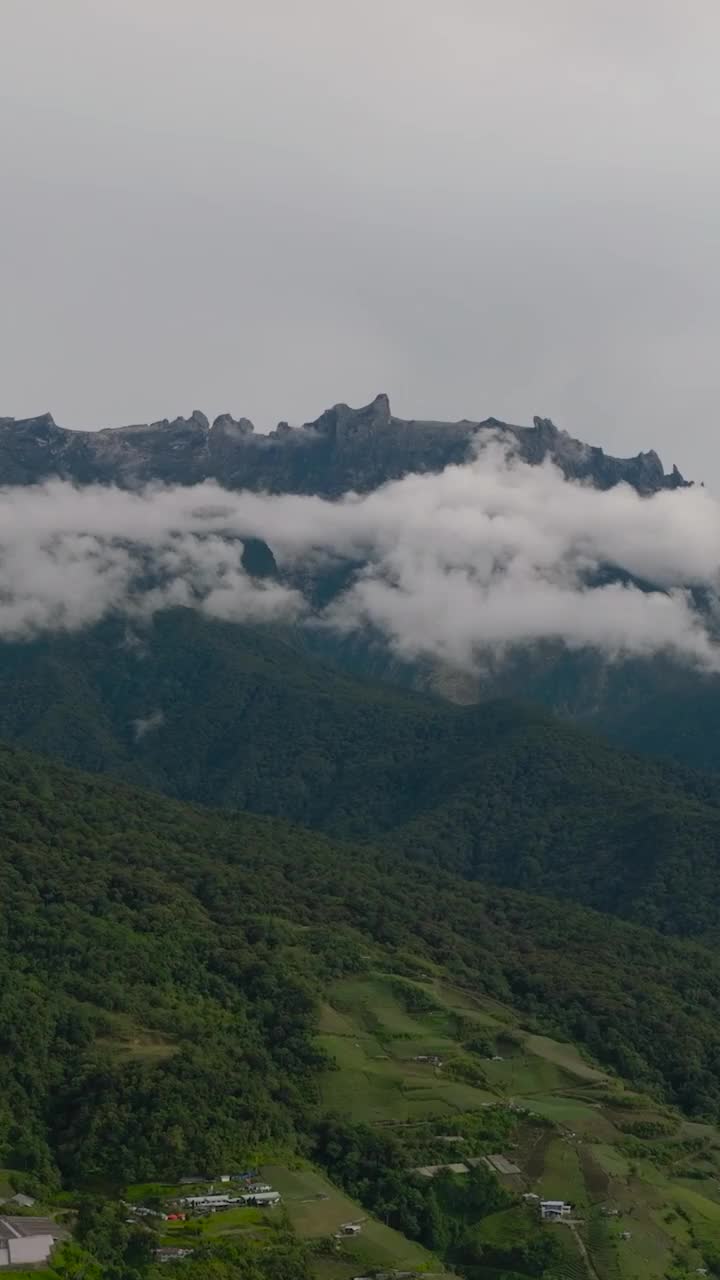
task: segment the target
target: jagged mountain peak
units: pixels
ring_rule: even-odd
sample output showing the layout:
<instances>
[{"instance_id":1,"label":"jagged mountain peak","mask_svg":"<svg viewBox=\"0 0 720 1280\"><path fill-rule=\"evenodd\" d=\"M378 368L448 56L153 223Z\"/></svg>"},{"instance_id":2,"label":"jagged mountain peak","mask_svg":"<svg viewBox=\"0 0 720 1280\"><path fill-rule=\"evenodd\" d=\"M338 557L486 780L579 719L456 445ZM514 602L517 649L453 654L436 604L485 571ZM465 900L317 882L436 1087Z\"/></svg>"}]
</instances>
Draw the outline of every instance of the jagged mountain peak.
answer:
<instances>
[{"instance_id":1,"label":"jagged mountain peak","mask_svg":"<svg viewBox=\"0 0 720 1280\"><path fill-rule=\"evenodd\" d=\"M491 431L506 436L525 460L537 464L550 457L568 476L588 480L602 489L626 481L643 494L687 484L676 466L667 476L654 449L629 458L616 458L567 434L549 418L535 416L532 427L510 424L494 417L453 422L431 419L404 419L393 416L388 395L383 392L358 409L341 402L324 411L317 419L294 427L283 421L269 434L258 433L249 419L223 412L211 424L203 411L194 408L189 417L94 431L72 431L57 425L49 412L27 419L0 418L0 484L28 484L59 476L79 483L100 482L135 488L151 481L190 484L211 478L228 487L317 494L333 497L349 490L365 491L410 472L438 471L469 459L477 436Z\"/></svg>"}]
</instances>

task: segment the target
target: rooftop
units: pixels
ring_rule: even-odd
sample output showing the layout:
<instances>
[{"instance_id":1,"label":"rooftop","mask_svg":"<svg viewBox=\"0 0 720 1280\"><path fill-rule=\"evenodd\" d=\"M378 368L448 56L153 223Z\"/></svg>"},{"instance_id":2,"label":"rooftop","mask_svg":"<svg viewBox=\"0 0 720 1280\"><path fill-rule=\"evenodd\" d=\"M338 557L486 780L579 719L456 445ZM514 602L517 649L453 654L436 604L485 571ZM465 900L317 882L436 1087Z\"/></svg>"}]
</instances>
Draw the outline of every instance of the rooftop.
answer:
<instances>
[{"instance_id":1,"label":"rooftop","mask_svg":"<svg viewBox=\"0 0 720 1280\"><path fill-rule=\"evenodd\" d=\"M10 1239L24 1238L36 1235L52 1235L54 1239L59 1240L69 1239L70 1233L51 1219L47 1217L13 1216L1 1215L0 1220L0 1240L6 1241Z\"/></svg>"}]
</instances>

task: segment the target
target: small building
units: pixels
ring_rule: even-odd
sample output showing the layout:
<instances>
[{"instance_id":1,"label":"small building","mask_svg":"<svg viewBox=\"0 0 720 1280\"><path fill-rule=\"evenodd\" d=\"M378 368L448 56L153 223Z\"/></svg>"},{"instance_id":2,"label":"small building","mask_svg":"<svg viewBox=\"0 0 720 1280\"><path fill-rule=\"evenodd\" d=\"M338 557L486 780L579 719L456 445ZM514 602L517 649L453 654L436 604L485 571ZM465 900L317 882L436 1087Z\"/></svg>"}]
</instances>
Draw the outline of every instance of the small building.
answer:
<instances>
[{"instance_id":1,"label":"small building","mask_svg":"<svg viewBox=\"0 0 720 1280\"><path fill-rule=\"evenodd\" d=\"M572 1212L572 1205L562 1200L540 1200L540 1211L542 1219L547 1220L558 1220L570 1216Z\"/></svg>"},{"instance_id":2,"label":"small building","mask_svg":"<svg viewBox=\"0 0 720 1280\"><path fill-rule=\"evenodd\" d=\"M272 1206L280 1202L281 1198L280 1193L273 1190L269 1190L264 1192L257 1192L242 1198L248 1203L260 1206Z\"/></svg>"},{"instance_id":3,"label":"small building","mask_svg":"<svg viewBox=\"0 0 720 1280\"><path fill-rule=\"evenodd\" d=\"M32 1197L22 1193L18 1193L5 1203L13 1204L23 1208L31 1208L36 1204L36 1200Z\"/></svg>"},{"instance_id":4,"label":"small building","mask_svg":"<svg viewBox=\"0 0 720 1280\"><path fill-rule=\"evenodd\" d=\"M190 1208L195 1209L225 1208L233 1206L237 1204L241 1204L245 1201L245 1196L234 1197L227 1194L205 1194L207 1195L189 1196L181 1199L180 1203Z\"/></svg>"},{"instance_id":5,"label":"small building","mask_svg":"<svg viewBox=\"0 0 720 1280\"><path fill-rule=\"evenodd\" d=\"M527 1202L532 1202L539 1201L540 1197L536 1193L528 1192L522 1194L522 1199Z\"/></svg>"},{"instance_id":6,"label":"small building","mask_svg":"<svg viewBox=\"0 0 720 1280\"><path fill-rule=\"evenodd\" d=\"M361 1230L361 1224L349 1222L341 1225L340 1231L342 1235L353 1236L360 1234Z\"/></svg>"},{"instance_id":7,"label":"small building","mask_svg":"<svg viewBox=\"0 0 720 1280\"><path fill-rule=\"evenodd\" d=\"M44 1265L49 1259L54 1245L60 1240L68 1239L70 1234L49 1218L25 1217L0 1217L0 1268L22 1266L26 1267Z\"/></svg>"},{"instance_id":8,"label":"small building","mask_svg":"<svg viewBox=\"0 0 720 1280\"><path fill-rule=\"evenodd\" d=\"M412 1171L422 1176L431 1178L436 1176L441 1173L448 1172L455 1174L464 1174L469 1173L468 1164L459 1162L455 1162L447 1164L442 1164L417 1167Z\"/></svg>"}]
</instances>

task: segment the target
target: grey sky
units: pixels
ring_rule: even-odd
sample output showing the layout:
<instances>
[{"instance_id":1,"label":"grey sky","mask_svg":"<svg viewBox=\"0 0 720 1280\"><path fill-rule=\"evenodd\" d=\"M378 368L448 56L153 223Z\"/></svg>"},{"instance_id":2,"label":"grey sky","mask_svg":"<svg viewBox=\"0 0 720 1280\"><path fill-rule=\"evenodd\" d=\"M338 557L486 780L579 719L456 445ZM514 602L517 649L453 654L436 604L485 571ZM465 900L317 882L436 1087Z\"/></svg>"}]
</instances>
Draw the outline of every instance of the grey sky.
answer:
<instances>
[{"instance_id":1,"label":"grey sky","mask_svg":"<svg viewBox=\"0 0 720 1280\"><path fill-rule=\"evenodd\" d=\"M695 478L718 476L720 456L715 427L720 327L719 7L712 0L284 0L2 0L0 7L0 413L22 416L49 408L65 426L120 425L200 409L248 414L261 427L313 417L334 400L364 403L382 389L402 416L497 416L521 422L540 412L581 437L621 453L653 446Z\"/></svg>"}]
</instances>

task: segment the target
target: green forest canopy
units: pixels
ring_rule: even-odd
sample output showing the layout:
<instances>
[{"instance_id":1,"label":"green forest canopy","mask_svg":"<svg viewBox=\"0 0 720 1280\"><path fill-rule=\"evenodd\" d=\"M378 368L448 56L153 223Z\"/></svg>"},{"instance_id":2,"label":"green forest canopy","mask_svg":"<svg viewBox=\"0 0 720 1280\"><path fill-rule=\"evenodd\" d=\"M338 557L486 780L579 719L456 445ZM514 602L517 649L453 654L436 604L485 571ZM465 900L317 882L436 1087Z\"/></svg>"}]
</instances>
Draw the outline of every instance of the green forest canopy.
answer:
<instances>
[{"instance_id":1,"label":"green forest canopy","mask_svg":"<svg viewBox=\"0 0 720 1280\"><path fill-rule=\"evenodd\" d=\"M81 634L3 647L3 669L0 675L0 735L20 745L60 756L65 762L150 787L185 800L281 817L343 839L367 842L484 881L569 899L672 933L715 941L720 935L720 791L716 777L629 755L542 712L499 701L465 708L342 675L302 653L298 645L271 632L202 619L189 610L163 614L131 645L122 622L113 621Z\"/></svg>"},{"instance_id":2,"label":"green forest canopy","mask_svg":"<svg viewBox=\"0 0 720 1280\"><path fill-rule=\"evenodd\" d=\"M0 1131L4 1136L3 1162L52 1178L58 1169L70 1181L143 1179L217 1165L262 1145L292 1146L318 1117L318 1072L326 1063L313 1044L317 997L331 977L375 964L409 976L438 965L457 983L516 1004L552 1033L575 1039L622 1074L697 1114L717 1115L720 1108L720 963L714 952L573 906L506 890L484 888L396 853L339 843L273 819L199 811L4 747L0 751L0 817L3 901L0 947Z\"/></svg>"}]
</instances>

